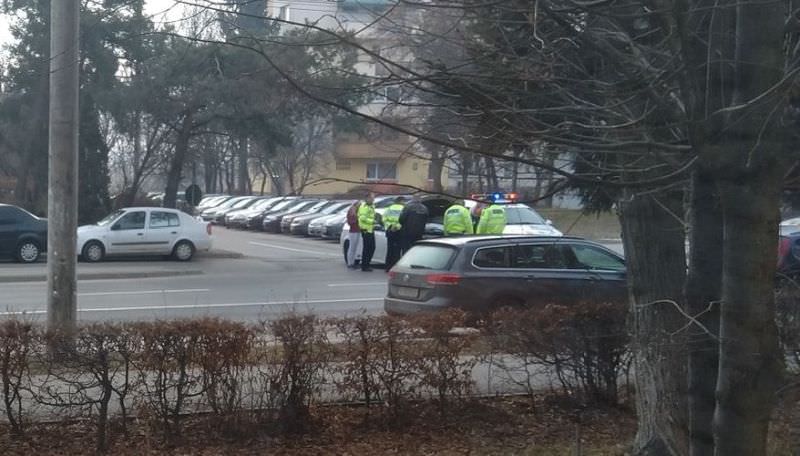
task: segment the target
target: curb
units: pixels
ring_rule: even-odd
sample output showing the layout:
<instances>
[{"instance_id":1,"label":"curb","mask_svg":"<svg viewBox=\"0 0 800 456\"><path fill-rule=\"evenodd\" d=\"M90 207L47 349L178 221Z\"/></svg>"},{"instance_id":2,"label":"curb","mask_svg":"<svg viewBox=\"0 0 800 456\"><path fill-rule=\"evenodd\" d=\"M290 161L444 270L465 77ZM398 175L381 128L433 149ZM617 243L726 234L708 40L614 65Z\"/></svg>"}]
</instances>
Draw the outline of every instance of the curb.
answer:
<instances>
[{"instance_id":1,"label":"curb","mask_svg":"<svg viewBox=\"0 0 800 456\"><path fill-rule=\"evenodd\" d=\"M186 276L203 275L203 270L191 270L181 271L177 270L175 271L146 271L138 272L134 271L128 272L123 271L117 272L77 273L77 280L99 280L122 279L145 278L158 278L165 277ZM38 274L36 275L0 276L0 283L27 282L43 282L47 280L47 274Z\"/></svg>"},{"instance_id":2,"label":"curb","mask_svg":"<svg viewBox=\"0 0 800 456\"><path fill-rule=\"evenodd\" d=\"M197 258L207 258L230 259L236 259L243 258L246 256L240 252L236 252L225 250L221 250L217 249L206 252L197 252Z\"/></svg>"}]
</instances>

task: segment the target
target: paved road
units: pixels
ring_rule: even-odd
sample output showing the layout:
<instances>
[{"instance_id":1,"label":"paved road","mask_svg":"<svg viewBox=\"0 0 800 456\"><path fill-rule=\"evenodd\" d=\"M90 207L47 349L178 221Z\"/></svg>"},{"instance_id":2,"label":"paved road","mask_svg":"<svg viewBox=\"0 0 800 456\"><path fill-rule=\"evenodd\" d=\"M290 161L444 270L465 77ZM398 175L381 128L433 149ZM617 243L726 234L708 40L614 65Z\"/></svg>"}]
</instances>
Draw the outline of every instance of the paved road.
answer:
<instances>
[{"instance_id":1,"label":"paved road","mask_svg":"<svg viewBox=\"0 0 800 456\"><path fill-rule=\"evenodd\" d=\"M369 273L348 270L344 266L338 244L316 239L214 228L215 251L224 253L202 256L189 263L158 260L136 261L112 261L99 264L79 264L79 319L84 321L157 319L205 316L217 316L251 322L272 318L290 311L313 312L321 316L337 316L382 312L382 301L386 288L385 274L380 270ZM21 315L34 320L45 320L46 303L45 264L23 265L12 263L0 263L0 316ZM621 243L605 242L608 247L620 251Z\"/></svg>"},{"instance_id":2,"label":"paved road","mask_svg":"<svg viewBox=\"0 0 800 456\"><path fill-rule=\"evenodd\" d=\"M369 273L347 270L342 263L338 245L320 240L238 231L215 228L215 248L246 254L241 258L198 257L195 261L186 264L164 261L128 261L79 266L79 274L86 277L105 272L116 277L134 276L136 278L112 278L79 280L79 320L129 320L151 318L195 317L205 315L252 321L273 317L289 311L312 311L323 316L381 312L386 287L385 274L379 270ZM44 319L46 285L43 281L0 282L0 315L17 315L23 312L31 319ZM22 276L27 267L30 275L42 274L43 265L28 266L8 263L0 265L0 278ZM143 273L161 277L142 277Z\"/></svg>"}]
</instances>

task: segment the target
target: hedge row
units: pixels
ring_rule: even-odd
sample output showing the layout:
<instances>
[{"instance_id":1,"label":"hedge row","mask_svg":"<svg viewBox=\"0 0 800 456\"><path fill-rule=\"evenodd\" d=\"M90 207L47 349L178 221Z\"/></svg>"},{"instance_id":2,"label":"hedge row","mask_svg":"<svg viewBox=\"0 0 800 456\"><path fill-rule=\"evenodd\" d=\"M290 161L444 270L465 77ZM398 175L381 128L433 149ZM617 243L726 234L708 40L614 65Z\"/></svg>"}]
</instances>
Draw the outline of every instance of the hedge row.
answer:
<instances>
[{"instance_id":1,"label":"hedge row","mask_svg":"<svg viewBox=\"0 0 800 456\"><path fill-rule=\"evenodd\" d=\"M503 310L493 315L480 333L454 333L453 328L464 326L465 314L455 311L409 319L389 317L363 317L321 320L313 316L295 315L251 325L216 319L180 320L122 324L110 323L83 325L70 337L46 332L38 325L16 319L0 322L0 377L3 412L12 436L19 437L27 433L31 421L58 413L60 418L91 420L95 423L97 450L108 449L112 419L126 436L130 417L147 422L167 443L181 436L183 421L189 413L212 413L222 433L235 434L254 427L273 432L305 432L313 421L313 403L335 399L361 402L390 423L400 422L410 402L423 399L436 401L443 415L473 392L473 370L478 363L492 363L500 373L523 369L510 376L534 393L540 387L535 377L544 365L553 374L559 389L580 400L618 401L618 383L626 354L625 308L589 305L572 308L550 306L536 310Z\"/></svg>"}]
</instances>

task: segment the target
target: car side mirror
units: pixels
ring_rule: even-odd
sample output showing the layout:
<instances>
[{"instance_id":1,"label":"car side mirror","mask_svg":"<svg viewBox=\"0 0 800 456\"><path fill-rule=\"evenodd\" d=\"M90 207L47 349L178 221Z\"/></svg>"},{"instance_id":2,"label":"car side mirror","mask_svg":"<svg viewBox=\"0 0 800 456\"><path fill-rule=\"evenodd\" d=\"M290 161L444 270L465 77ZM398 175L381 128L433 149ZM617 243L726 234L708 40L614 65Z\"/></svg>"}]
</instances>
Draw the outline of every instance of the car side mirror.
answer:
<instances>
[{"instance_id":1,"label":"car side mirror","mask_svg":"<svg viewBox=\"0 0 800 456\"><path fill-rule=\"evenodd\" d=\"M544 222L548 225L551 226L553 225L553 221L549 219L548 219Z\"/></svg>"},{"instance_id":2,"label":"car side mirror","mask_svg":"<svg viewBox=\"0 0 800 456\"><path fill-rule=\"evenodd\" d=\"M110 227L111 232L112 231L116 231L121 229L120 225L119 224L115 224Z\"/></svg>"}]
</instances>

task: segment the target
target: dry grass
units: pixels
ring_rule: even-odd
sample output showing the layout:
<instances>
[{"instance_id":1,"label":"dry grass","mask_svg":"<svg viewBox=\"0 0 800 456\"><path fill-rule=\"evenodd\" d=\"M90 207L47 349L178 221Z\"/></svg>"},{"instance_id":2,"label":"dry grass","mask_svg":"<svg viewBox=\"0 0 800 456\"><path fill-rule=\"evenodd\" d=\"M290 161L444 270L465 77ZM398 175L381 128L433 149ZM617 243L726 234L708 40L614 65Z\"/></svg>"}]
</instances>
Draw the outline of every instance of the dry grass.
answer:
<instances>
[{"instance_id":1,"label":"dry grass","mask_svg":"<svg viewBox=\"0 0 800 456\"><path fill-rule=\"evenodd\" d=\"M619 239L620 235L621 229L617 216L613 213L589 214L583 214L580 210L568 209L557 209L537 208L536 210L543 216L553 221L554 226L566 234L583 237L594 240L605 239Z\"/></svg>"}]
</instances>

